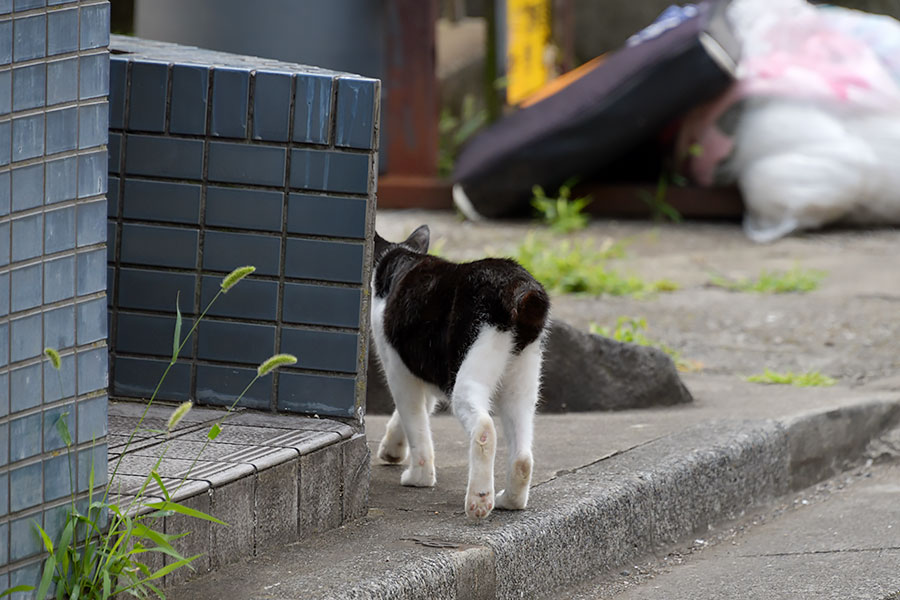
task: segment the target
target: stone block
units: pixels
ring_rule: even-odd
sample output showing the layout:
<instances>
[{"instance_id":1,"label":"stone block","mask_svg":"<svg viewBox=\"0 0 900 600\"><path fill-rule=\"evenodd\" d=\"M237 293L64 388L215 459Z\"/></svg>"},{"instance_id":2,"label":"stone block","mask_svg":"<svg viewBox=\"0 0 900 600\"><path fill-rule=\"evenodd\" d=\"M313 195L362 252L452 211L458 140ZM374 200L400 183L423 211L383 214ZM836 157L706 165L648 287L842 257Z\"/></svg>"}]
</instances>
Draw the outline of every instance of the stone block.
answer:
<instances>
[{"instance_id":1,"label":"stone block","mask_svg":"<svg viewBox=\"0 0 900 600\"><path fill-rule=\"evenodd\" d=\"M254 533L256 525L255 502L256 481L254 477L246 477L212 490L210 514L227 523L228 527L215 526L210 529L210 539L209 552L210 566L214 569L218 569L228 564L253 556L255 544Z\"/></svg>"},{"instance_id":2,"label":"stone block","mask_svg":"<svg viewBox=\"0 0 900 600\"><path fill-rule=\"evenodd\" d=\"M257 475L255 512L257 516L256 537L256 555L261 554L267 547L296 541L298 531L299 457L288 462L260 471Z\"/></svg>"},{"instance_id":3,"label":"stone block","mask_svg":"<svg viewBox=\"0 0 900 600\"><path fill-rule=\"evenodd\" d=\"M343 455L343 477L342 520L345 522L365 516L369 508L370 453L364 434L355 434L352 438L341 443Z\"/></svg>"},{"instance_id":4,"label":"stone block","mask_svg":"<svg viewBox=\"0 0 900 600\"><path fill-rule=\"evenodd\" d=\"M190 532L190 534L174 542L173 545L185 558L200 554L201 556L190 563L190 566L178 569L165 576L163 585L172 586L196 576L200 576L210 570L211 562L210 551L212 528L225 528L212 522L180 514L176 514L172 516L165 517L165 530L167 534L178 534ZM186 507L209 514L212 509L211 493L205 492L180 501ZM165 556L165 565L175 562L173 557Z\"/></svg>"},{"instance_id":5,"label":"stone block","mask_svg":"<svg viewBox=\"0 0 900 600\"><path fill-rule=\"evenodd\" d=\"M338 445L333 445L300 457L299 497L298 514L298 535L302 537L337 527L342 523L343 513L342 493L343 477L342 465L343 459L343 448Z\"/></svg>"}]
</instances>

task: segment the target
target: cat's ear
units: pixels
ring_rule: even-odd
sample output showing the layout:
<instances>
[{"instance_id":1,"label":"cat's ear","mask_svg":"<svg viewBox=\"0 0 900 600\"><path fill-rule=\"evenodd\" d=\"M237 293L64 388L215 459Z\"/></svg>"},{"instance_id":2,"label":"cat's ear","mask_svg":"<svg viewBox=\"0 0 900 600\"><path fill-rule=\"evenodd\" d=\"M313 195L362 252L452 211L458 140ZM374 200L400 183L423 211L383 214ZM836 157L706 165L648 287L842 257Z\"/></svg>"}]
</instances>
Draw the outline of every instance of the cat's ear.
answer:
<instances>
[{"instance_id":1,"label":"cat's ear","mask_svg":"<svg viewBox=\"0 0 900 600\"><path fill-rule=\"evenodd\" d=\"M392 244L383 238L382 238L376 231L374 241L374 255L376 262L382 255L390 246Z\"/></svg>"},{"instance_id":2,"label":"cat's ear","mask_svg":"<svg viewBox=\"0 0 900 600\"><path fill-rule=\"evenodd\" d=\"M430 240L430 231L428 225L421 225L407 238L404 244L415 251L423 254L427 253Z\"/></svg>"}]
</instances>

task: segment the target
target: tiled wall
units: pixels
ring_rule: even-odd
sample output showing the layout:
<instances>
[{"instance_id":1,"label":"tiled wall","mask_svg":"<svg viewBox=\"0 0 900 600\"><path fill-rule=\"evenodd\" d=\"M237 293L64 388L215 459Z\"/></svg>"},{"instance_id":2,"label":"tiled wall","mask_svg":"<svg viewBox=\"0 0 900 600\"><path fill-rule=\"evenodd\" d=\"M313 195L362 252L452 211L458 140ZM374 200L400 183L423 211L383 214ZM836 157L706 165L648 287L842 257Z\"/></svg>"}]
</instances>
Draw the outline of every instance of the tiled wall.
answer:
<instances>
[{"instance_id":1,"label":"tiled wall","mask_svg":"<svg viewBox=\"0 0 900 600\"><path fill-rule=\"evenodd\" d=\"M38 555L42 547L32 523L41 523L55 539L66 514L70 482L69 467L79 491L85 490L92 461L100 485L106 478L107 350L105 228L109 5L95 0L0 0L0 591L19 584L36 584L40 568ZM77 457L70 462L54 425L64 412L77 446ZM41 357L45 346L58 349L63 358L59 375Z\"/></svg>"},{"instance_id":2,"label":"tiled wall","mask_svg":"<svg viewBox=\"0 0 900 600\"><path fill-rule=\"evenodd\" d=\"M189 47L113 36L110 73L109 196L109 284L112 395L149 398L171 355L176 296L185 319L184 333L216 292L223 276L236 267L252 263L258 270L217 302L186 346L161 391L162 398L228 406L251 379L258 364L277 351L296 354L299 364L257 382L241 404L252 408L348 417L361 416L365 374L368 318L367 286L374 212L379 85L377 80L276 61L207 51Z\"/></svg>"}]
</instances>

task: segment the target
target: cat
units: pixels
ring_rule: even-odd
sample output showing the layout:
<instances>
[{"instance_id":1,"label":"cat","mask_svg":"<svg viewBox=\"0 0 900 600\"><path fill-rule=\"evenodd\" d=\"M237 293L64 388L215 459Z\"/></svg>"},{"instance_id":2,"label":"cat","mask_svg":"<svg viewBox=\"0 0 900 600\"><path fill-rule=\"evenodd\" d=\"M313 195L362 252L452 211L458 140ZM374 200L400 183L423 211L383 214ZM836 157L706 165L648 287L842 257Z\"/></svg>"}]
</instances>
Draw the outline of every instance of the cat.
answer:
<instances>
[{"instance_id":1,"label":"cat","mask_svg":"<svg viewBox=\"0 0 900 600\"><path fill-rule=\"evenodd\" d=\"M526 508L533 466L532 444L534 415L538 399L543 344L549 321L550 300L545 290L522 266L510 259L491 258L460 264L427 254L431 232L425 224L400 243L387 242L376 233L372 282L371 325L375 345L395 406L377 455L387 463L401 463L409 456L409 465L401 475L401 485L427 487L436 485L435 464L429 417L438 401L448 401L469 437L469 466L465 505L467 518L478 521L487 517L494 507L511 510ZM491 416L492 400L509 448L507 488L494 497L494 459L498 436Z\"/></svg>"}]
</instances>

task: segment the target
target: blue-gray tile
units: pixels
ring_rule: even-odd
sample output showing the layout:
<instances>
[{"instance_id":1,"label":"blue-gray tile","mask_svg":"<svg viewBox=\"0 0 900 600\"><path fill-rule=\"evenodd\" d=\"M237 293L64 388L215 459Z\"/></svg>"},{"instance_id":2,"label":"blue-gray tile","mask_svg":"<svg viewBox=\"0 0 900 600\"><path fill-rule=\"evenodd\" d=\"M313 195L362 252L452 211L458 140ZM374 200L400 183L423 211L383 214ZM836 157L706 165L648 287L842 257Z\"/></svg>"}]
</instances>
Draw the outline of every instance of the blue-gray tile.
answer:
<instances>
[{"instance_id":1,"label":"blue-gray tile","mask_svg":"<svg viewBox=\"0 0 900 600\"><path fill-rule=\"evenodd\" d=\"M75 207L70 206L57 210L45 212L44 252L48 254L73 249L75 246Z\"/></svg>"},{"instance_id":2,"label":"blue-gray tile","mask_svg":"<svg viewBox=\"0 0 900 600\"><path fill-rule=\"evenodd\" d=\"M75 293L75 257L71 255L44 263L44 302L49 304L73 297Z\"/></svg>"},{"instance_id":3,"label":"blue-gray tile","mask_svg":"<svg viewBox=\"0 0 900 600\"><path fill-rule=\"evenodd\" d=\"M10 512L17 512L28 508L41 502L41 494L42 472L41 463L36 463L9 471L10 485L10 491L14 490L10 498ZM14 560L24 556L13 556ZM40 434L40 425L38 425L38 437Z\"/></svg>"},{"instance_id":4,"label":"blue-gray tile","mask_svg":"<svg viewBox=\"0 0 900 600\"><path fill-rule=\"evenodd\" d=\"M79 296L97 292L104 290L107 286L106 277L106 265L107 261L106 250L102 249L85 252L77 253L77 293Z\"/></svg>"},{"instance_id":5,"label":"blue-gray tile","mask_svg":"<svg viewBox=\"0 0 900 600\"><path fill-rule=\"evenodd\" d=\"M0 466L4 466L8 464L9 460L8 449L9 451L9 429L7 421L0 424ZM6 476L5 471L2 476ZM6 483L5 478L2 482Z\"/></svg>"},{"instance_id":6,"label":"blue-gray tile","mask_svg":"<svg viewBox=\"0 0 900 600\"><path fill-rule=\"evenodd\" d=\"M46 203L50 204L75 199L77 195L77 173L78 157L73 156L65 158L46 162Z\"/></svg>"},{"instance_id":7,"label":"blue-gray tile","mask_svg":"<svg viewBox=\"0 0 900 600\"><path fill-rule=\"evenodd\" d=\"M47 104L52 105L76 100L78 96L78 58L69 58L63 60L51 61L47 63Z\"/></svg>"},{"instance_id":8,"label":"blue-gray tile","mask_svg":"<svg viewBox=\"0 0 900 600\"><path fill-rule=\"evenodd\" d=\"M40 363L23 367L15 368L10 371L10 413L13 414L37 406L41 403L42 371Z\"/></svg>"},{"instance_id":9,"label":"blue-gray tile","mask_svg":"<svg viewBox=\"0 0 900 600\"><path fill-rule=\"evenodd\" d=\"M93 471L93 483L95 492L105 486L107 479L108 464L107 449L106 443L99 443L90 448L85 449L78 452L78 464L77 487L79 492L83 492L88 490L90 483L91 472Z\"/></svg>"},{"instance_id":10,"label":"blue-gray tile","mask_svg":"<svg viewBox=\"0 0 900 600\"><path fill-rule=\"evenodd\" d=\"M42 63L25 67L16 68L12 70L12 110L19 111L44 106L45 102L46 76L46 65Z\"/></svg>"},{"instance_id":11,"label":"blue-gray tile","mask_svg":"<svg viewBox=\"0 0 900 600\"><path fill-rule=\"evenodd\" d=\"M104 297L77 304L77 343L81 345L107 339L107 305L106 298Z\"/></svg>"},{"instance_id":12,"label":"blue-gray tile","mask_svg":"<svg viewBox=\"0 0 900 600\"><path fill-rule=\"evenodd\" d=\"M101 396L87 400L83 400L78 403L78 422L77 443L83 443L102 438L107 435L107 414L108 400L106 396Z\"/></svg>"},{"instance_id":13,"label":"blue-gray tile","mask_svg":"<svg viewBox=\"0 0 900 600\"><path fill-rule=\"evenodd\" d=\"M109 131L108 136L108 149L107 147L109 161L108 166L108 170L110 174L117 174L120 172L121 160L121 140L122 134ZM114 197L110 192L109 196ZM113 184L109 183L107 184L110 186Z\"/></svg>"},{"instance_id":14,"label":"blue-gray tile","mask_svg":"<svg viewBox=\"0 0 900 600\"><path fill-rule=\"evenodd\" d=\"M232 228L259 230L281 232L284 194L279 191L237 188L226 188L211 186L207 190L205 219L207 225Z\"/></svg>"},{"instance_id":15,"label":"blue-gray tile","mask_svg":"<svg viewBox=\"0 0 900 600\"><path fill-rule=\"evenodd\" d=\"M125 58L118 56L110 56L109 75L109 95L108 99L109 105L110 129L124 129L124 120L127 67L129 61Z\"/></svg>"},{"instance_id":16,"label":"blue-gray tile","mask_svg":"<svg viewBox=\"0 0 900 600\"><path fill-rule=\"evenodd\" d=\"M44 325L44 346L58 350L62 350L75 345L75 331L74 308L71 304L52 310L48 310L43 313Z\"/></svg>"},{"instance_id":17,"label":"blue-gray tile","mask_svg":"<svg viewBox=\"0 0 900 600\"><path fill-rule=\"evenodd\" d=\"M45 6L47 0L14 0L14 5L13 10L16 12L21 12L27 10L43 7Z\"/></svg>"},{"instance_id":18,"label":"blue-gray tile","mask_svg":"<svg viewBox=\"0 0 900 600\"><path fill-rule=\"evenodd\" d=\"M335 124L335 146L363 149L373 149L375 100L378 90L377 80L363 79L339 78L336 107Z\"/></svg>"},{"instance_id":19,"label":"blue-gray tile","mask_svg":"<svg viewBox=\"0 0 900 600\"><path fill-rule=\"evenodd\" d=\"M206 133L206 118L208 99L208 87L209 69L205 66L174 64L172 72L172 83L169 131L172 133L202 135Z\"/></svg>"},{"instance_id":20,"label":"blue-gray tile","mask_svg":"<svg viewBox=\"0 0 900 600\"><path fill-rule=\"evenodd\" d=\"M70 465L73 478L77 465L74 455L64 453L59 456L54 457L44 461L44 474L45 480L44 501L47 502L61 498L70 495L72 490L70 475Z\"/></svg>"},{"instance_id":21,"label":"blue-gray tile","mask_svg":"<svg viewBox=\"0 0 900 600\"><path fill-rule=\"evenodd\" d=\"M11 311L16 312L41 305L42 287L42 263L16 269L11 271L10 287Z\"/></svg>"},{"instance_id":22,"label":"blue-gray tile","mask_svg":"<svg viewBox=\"0 0 900 600\"><path fill-rule=\"evenodd\" d=\"M208 314L212 316L222 316L243 319L275 320L278 300L278 282L249 279L244 279L217 300ZM220 289L222 277L204 276L200 305L205 308Z\"/></svg>"},{"instance_id":23,"label":"blue-gray tile","mask_svg":"<svg viewBox=\"0 0 900 600\"><path fill-rule=\"evenodd\" d=\"M344 378L287 372L280 372L279 377L279 386L277 407L279 411L347 417L354 417L356 381L352 378Z\"/></svg>"},{"instance_id":24,"label":"blue-gray tile","mask_svg":"<svg viewBox=\"0 0 900 600\"><path fill-rule=\"evenodd\" d=\"M127 149L125 165L125 172L132 175L157 176L171 178L200 180L202 176L203 142L199 140L191 140L135 135L127 135L126 140Z\"/></svg>"},{"instance_id":25,"label":"blue-gray tile","mask_svg":"<svg viewBox=\"0 0 900 600\"><path fill-rule=\"evenodd\" d=\"M107 199L107 216L111 219L117 218L119 213L119 195L120 179L117 177L109 176L107 182L108 186Z\"/></svg>"},{"instance_id":26,"label":"blue-gray tile","mask_svg":"<svg viewBox=\"0 0 900 600\"><path fill-rule=\"evenodd\" d=\"M145 399L151 396L168 365L168 361L118 356L115 359L115 370L113 386L113 395L120 396ZM194 398L191 389L191 365L186 362L176 362L169 371L160 389L158 397L176 401L185 401Z\"/></svg>"},{"instance_id":27,"label":"blue-gray tile","mask_svg":"<svg viewBox=\"0 0 900 600\"><path fill-rule=\"evenodd\" d=\"M9 164L11 160L11 123L9 120L0 122L0 166L4 166ZM0 79L0 86L5 85L1 77ZM2 213L4 214L8 214L8 208Z\"/></svg>"},{"instance_id":28,"label":"blue-gray tile","mask_svg":"<svg viewBox=\"0 0 900 600\"><path fill-rule=\"evenodd\" d=\"M199 223L201 186L197 184L190 184L143 180L126 179L124 187L123 217L134 219L182 223Z\"/></svg>"},{"instance_id":29,"label":"blue-gray tile","mask_svg":"<svg viewBox=\"0 0 900 600\"><path fill-rule=\"evenodd\" d=\"M328 197L324 196L292 193L289 197L288 204L287 231L292 233L364 239L366 223L366 199L347 197Z\"/></svg>"},{"instance_id":30,"label":"blue-gray tile","mask_svg":"<svg viewBox=\"0 0 900 600\"><path fill-rule=\"evenodd\" d=\"M60 540L61 535L66 523L68 514L71 509L71 504L67 503L44 511L44 530L50 539L56 543ZM47 477L47 470L45 465L45 488L48 484ZM51 597L54 595L50 591Z\"/></svg>"},{"instance_id":31,"label":"blue-gray tile","mask_svg":"<svg viewBox=\"0 0 900 600\"><path fill-rule=\"evenodd\" d=\"M368 185L370 156L366 154L355 154L305 149L293 149L292 154L290 184L292 188L327 191L339 193L367 193Z\"/></svg>"},{"instance_id":32,"label":"blue-gray tile","mask_svg":"<svg viewBox=\"0 0 900 600\"><path fill-rule=\"evenodd\" d=\"M253 114L253 138L258 140L287 142L290 138L290 107L293 84L292 73L282 72L257 71L255 75L254 107Z\"/></svg>"},{"instance_id":33,"label":"blue-gray tile","mask_svg":"<svg viewBox=\"0 0 900 600\"><path fill-rule=\"evenodd\" d=\"M107 388L108 355L106 347L102 347L86 351L78 352L76 359L77 381L77 390L78 394L85 394L90 392Z\"/></svg>"},{"instance_id":34,"label":"blue-gray tile","mask_svg":"<svg viewBox=\"0 0 900 600\"><path fill-rule=\"evenodd\" d=\"M0 516L5 516L9 510L9 504L8 473L4 472L0 474ZM8 561L8 524L4 522L0 527L0 565L5 565ZM2 440L4 441L8 443L8 440Z\"/></svg>"},{"instance_id":35,"label":"blue-gray tile","mask_svg":"<svg viewBox=\"0 0 900 600\"><path fill-rule=\"evenodd\" d=\"M11 253L13 262L21 261L40 256L42 251L43 225L43 215L40 213L13 220L11 225L12 229L12 248Z\"/></svg>"},{"instance_id":36,"label":"blue-gray tile","mask_svg":"<svg viewBox=\"0 0 900 600\"><path fill-rule=\"evenodd\" d=\"M127 223L123 225L121 244L121 263L127 263L165 267L195 268L197 260L198 246L198 231L186 229L134 224Z\"/></svg>"},{"instance_id":37,"label":"blue-gray tile","mask_svg":"<svg viewBox=\"0 0 900 600\"><path fill-rule=\"evenodd\" d=\"M4 371L5 372L0 372L0 417L6 417L9 413L9 373ZM5 448L6 446L2 440L0 440L0 444ZM2 463L6 463L5 459Z\"/></svg>"},{"instance_id":38,"label":"blue-gray tile","mask_svg":"<svg viewBox=\"0 0 900 600\"><path fill-rule=\"evenodd\" d=\"M285 149L280 147L221 142L211 142L209 146L209 154L208 177L210 181L273 186L280 187L284 185L285 171Z\"/></svg>"},{"instance_id":39,"label":"blue-gray tile","mask_svg":"<svg viewBox=\"0 0 900 600\"><path fill-rule=\"evenodd\" d=\"M12 32L12 20L6 20L1 22L0 23L0 65L4 65L9 64L12 60L13 37ZM0 0L0 5L1 5L9 0Z\"/></svg>"},{"instance_id":40,"label":"blue-gray tile","mask_svg":"<svg viewBox=\"0 0 900 600\"><path fill-rule=\"evenodd\" d=\"M285 322L358 328L361 297L361 293L359 289L290 283L284 285L283 319Z\"/></svg>"},{"instance_id":41,"label":"blue-gray tile","mask_svg":"<svg viewBox=\"0 0 900 600\"><path fill-rule=\"evenodd\" d=\"M312 240L288 239L285 260L285 273L287 277L351 283L361 283L364 249L362 244Z\"/></svg>"},{"instance_id":42,"label":"blue-gray tile","mask_svg":"<svg viewBox=\"0 0 900 600\"><path fill-rule=\"evenodd\" d=\"M167 357L171 358L173 350L173 335L175 323L175 315L167 316L136 314L124 312L119 312L118 317L116 339L116 351L125 353ZM182 334L183 341L192 326L192 320L184 319ZM189 357L192 342L190 341L184 345L181 356ZM118 361L115 368L118 370Z\"/></svg>"},{"instance_id":43,"label":"blue-gray tile","mask_svg":"<svg viewBox=\"0 0 900 600\"><path fill-rule=\"evenodd\" d=\"M77 147L78 137L78 110L75 106L46 112L47 129L46 136L46 154L51 155L60 152L73 150Z\"/></svg>"},{"instance_id":44,"label":"blue-gray tile","mask_svg":"<svg viewBox=\"0 0 900 600\"><path fill-rule=\"evenodd\" d=\"M9 272L0 273L0 316L4 316L8 315L10 306L9 305L10 296L9 277Z\"/></svg>"},{"instance_id":45,"label":"blue-gray tile","mask_svg":"<svg viewBox=\"0 0 900 600\"><path fill-rule=\"evenodd\" d=\"M9 170L0 171L0 216L4 216L10 214L11 194L11 178Z\"/></svg>"},{"instance_id":46,"label":"blue-gray tile","mask_svg":"<svg viewBox=\"0 0 900 600\"><path fill-rule=\"evenodd\" d=\"M102 145L107 143L108 127L109 129L108 107L106 102L95 104L83 105L79 107L79 116L78 145L79 149L84 149Z\"/></svg>"},{"instance_id":47,"label":"blue-gray tile","mask_svg":"<svg viewBox=\"0 0 900 600\"><path fill-rule=\"evenodd\" d=\"M264 275L279 275L281 248L281 241L279 237L239 233L212 231L207 231L204 239L203 266L204 270L228 272L240 266L247 265L252 265L256 267L256 273Z\"/></svg>"},{"instance_id":48,"label":"blue-gray tile","mask_svg":"<svg viewBox=\"0 0 900 600\"><path fill-rule=\"evenodd\" d=\"M77 246L81 247L94 244L102 243L106 241L107 226L107 202L105 198L100 200L77 205Z\"/></svg>"},{"instance_id":49,"label":"blue-gray tile","mask_svg":"<svg viewBox=\"0 0 900 600\"><path fill-rule=\"evenodd\" d=\"M128 114L128 129L134 131L163 132L165 127L166 99L167 89L168 63L137 60L132 62L131 75L130 100Z\"/></svg>"},{"instance_id":50,"label":"blue-gray tile","mask_svg":"<svg viewBox=\"0 0 900 600\"><path fill-rule=\"evenodd\" d=\"M9 423L10 447L9 456L10 464L41 453L42 425L42 416L39 412L27 416L11 419Z\"/></svg>"},{"instance_id":51,"label":"blue-gray tile","mask_svg":"<svg viewBox=\"0 0 900 600\"><path fill-rule=\"evenodd\" d=\"M4 266L9 264L10 256L10 249L8 243L0 244L0 266ZM9 240L10 232L10 224L7 220L6 222L0 222L0 239Z\"/></svg>"},{"instance_id":52,"label":"blue-gray tile","mask_svg":"<svg viewBox=\"0 0 900 600\"><path fill-rule=\"evenodd\" d=\"M112 307L114 303L114 299L116 298L116 268L111 264L107 266L107 283L106 295L109 307Z\"/></svg>"},{"instance_id":53,"label":"blue-gray tile","mask_svg":"<svg viewBox=\"0 0 900 600\"><path fill-rule=\"evenodd\" d=\"M70 9L52 11L48 14L47 29L47 53L49 56L78 51L78 7Z\"/></svg>"},{"instance_id":54,"label":"blue-gray tile","mask_svg":"<svg viewBox=\"0 0 900 600\"><path fill-rule=\"evenodd\" d=\"M203 404L219 406L232 406L237 398L257 373L255 369L240 368L227 366L197 365L197 401ZM266 377L258 380L248 389L237 406L261 410L269 410L273 392L272 377Z\"/></svg>"},{"instance_id":55,"label":"blue-gray tile","mask_svg":"<svg viewBox=\"0 0 900 600\"><path fill-rule=\"evenodd\" d=\"M17 62L43 57L45 53L46 37L46 14L40 14L32 16L20 18L14 20L13 60Z\"/></svg>"},{"instance_id":56,"label":"blue-gray tile","mask_svg":"<svg viewBox=\"0 0 900 600\"><path fill-rule=\"evenodd\" d=\"M37 512L10 522L10 547L9 554L11 562L18 561L39 554L44 548L36 525L42 525L41 513ZM34 506L40 502L41 482L41 474L40 463L27 468L36 467L36 479L32 473L29 477L20 476L19 480L22 485L34 485L35 489L21 489L19 493L28 497L23 508ZM15 585L24 584L37 586L37 581L40 577L40 562L33 564L34 570L23 573L31 566L11 572L11 583ZM16 498L18 494L14 492L11 496L10 501L11 507L16 504ZM10 485L13 490L15 476L13 471L10 475ZM35 493L39 494L37 500L32 502Z\"/></svg>"},{"instance_id":57,"label":"blue-gray tile","mask_svg":"<svg viewBox=\"0 0 900 600\"><path fill-rule=\"evenodd\" d=\"M57 371L48 360L43 363L44 391L44 403L53 402L65 398L70 398L75 396L75 354L68 354L61 356L60 369Z\"/></svg>"},{"instance_id":58,"label":"blue-gray tile","mask_svg":"<svg viewBox=\"0 0 900 600\"><path fill-rule=\"evenodd\" d=\"M110 262L118 262L117 250L118 228L117 224L111 220L107 226L107 260Z\"/></svg>"},{"instance_id":59,"label":"blue-gray tile","mask_svg":"<svg viewBox=\"0 0 900 600\"><path fill-rule=\"evenodd\" d=\"M319 370L352 373L357 372L357 352L358 336L354 333L298 329L284 327L281 334L281 352L292 354L298 358L297 367Z\"/></svg>"},{"instance_id":60,"label":"blue-gray tile","mask_svg":"<svg viewBox=\"0 0 900 600\"><path fill-rule=\"evenodd\" d=\"M42 329L42 319L40 313L12 320L9 323L10 351L10 362L16 362L40 356L42 349L41 343L43 338Z\"/></svg>"},{"instance_id":61,"label":"blue-gray tile","mask_svg":"<svg viewBox=\"0 0 900 600\"><path fill-rule=\"evenodd\" d=\"M333 79L328 76L303 74L296 77L296 92L293 140L297 142L315 144L329 144L329 127L331 120L331 100Z\"/></svg>"},{"instance_id":62,"label":"blue-gray tile","mask_svg":"<svg viewBox=\"0 0 900 600\"><path fill-rule=\"evenodd\" d=\"M79 94L81 99L87 99L107 96L109 92L110 80L110 59L107 51L102 53L80 57L80 83Z\"/></svg>"},{"instance_id":63,"label":"blue-gray tile","mask_svg":"<svg viewBox=\"0 0 900 600\"><path fill-rule=\"evenodd\" d=\"M0 322L0 366L8 365L10 361L9 352L10 354L9 327L9 321Z\"/></svg>"},{"instance_id":64,"label":"blue-gray tile","mask_svg":"<svg viewBox=\"0 0 900 600\"><path fill-rule=\"evenodd\" d=\"M245 138L247 134L247 119L249 96L249 86L250 74L249 70L226 68L214 68L213 73L212 111L210 127L212 135L222 137Z\"/></svg>"},{"instance_id":65,"label":"blue-gray tile","mask_svg":"<svg viewBox=\"0 0 900 600\"><path fill-rule=\"evenodd\" d=\"M86 49L104 47L109 45L110 22L109 5L106 1L101 3L81 7L80 32L80 46L82 50Z\"/></svg>"},{"instance_id":66,"label":"blue-gray tile","mask_svg":"<svg viewBox=\"0 0 900 600\"><path fill-rule=\"evenodd\" d=\"M15 587L21 585L28 585L37 589L41 575L41 562L35 562L14 570L9 573L9 582L10 586ZM24 594L15 594L11 596L11 600L31 600L25 592Z\"/></svg>"},{"instance_id":67,"label":"blue-gray tile","mask_svg":"<svg viewBox=\"0 0 900 600\"><path fill-rule=\"evenodd\" d=\"M104 151L88 154L83 154L78 156L78 197L81 198L105 193L106 189L108 162L107 153Z\"/></svg>"},{"instance_id":68,"label":"blue-gray tile","mask_svg":"<svg viewBox=\"0 0 900 600\"><path fill-rule=\"evenodd\" d=\"M182 314L193 314L194 292L196 285L196 276L192 274L150 270L122 268L119 273L119 292L118 307L123 308L163 311L175 313L176 299L178 299Z\"/></svg>"},{"instance_id":69,"label":"blue-gray tile","mask_svg":"<svg viewBox=\"0 0 900 600\"><path fill-rule=\"evenodd\" d=\"M274 354L275 342L275 326L220 321L214 320L202 320L198 328L198 358L203 359L242 363L258 365Z\"/></svg>"},{"instance_id":70,"label":"blue-gray tile","mask_svg":"<svg viewBox=\"0 0 900 600\"><path fill-rule=\"evenodd\" d=\"M76 415L76 408L74 402L44 410L43 415L43 451L48 452L66 447L66 445L59 431L60 423L62 419L71 438L75 439Z\"/></svg>"},{"instance_id":71,"label":"blue-gray tile","mask_svg":"<svg viewBox=\"0 0 900 600\"><path fill-rule=\"evenodd\" d=\"M12 162L20 161L40 156L44 153L44 113L12 119Z\"/></svg>"},{"instance_id":72,"label":"blue-gray tile","mask_svg":"<svg viewBox=\"0 0 900 600\"><path fill-rule=\"evenodd\" d=\"M12 109L12 71L8 70L0 71L0 115L6 115L10 113Z\"/></svg>"}]
</instances>

